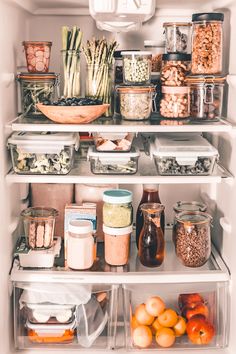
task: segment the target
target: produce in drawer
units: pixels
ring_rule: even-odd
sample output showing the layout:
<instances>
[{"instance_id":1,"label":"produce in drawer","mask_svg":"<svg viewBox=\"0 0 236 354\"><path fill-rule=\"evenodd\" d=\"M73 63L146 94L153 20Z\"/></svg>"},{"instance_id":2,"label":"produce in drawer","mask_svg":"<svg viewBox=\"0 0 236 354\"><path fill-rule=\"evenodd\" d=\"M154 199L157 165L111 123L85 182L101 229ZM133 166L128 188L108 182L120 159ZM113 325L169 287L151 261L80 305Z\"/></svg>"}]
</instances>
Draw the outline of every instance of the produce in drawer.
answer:
<instances>
[{"instance_id":1,"label":"produce in drawer","mask_svg":"<svg viewBox=\"0 0 236 354\"><path fill-rule=\"evenodd\" d=\"M189 339L192 343L199 345L204 345L209 344L212 340L215 334L215 330L213 325L207 320L206 320L204 316L200 315L196 315L190 319L187 323L186 331Z\"/></svg>"}]
</instances>

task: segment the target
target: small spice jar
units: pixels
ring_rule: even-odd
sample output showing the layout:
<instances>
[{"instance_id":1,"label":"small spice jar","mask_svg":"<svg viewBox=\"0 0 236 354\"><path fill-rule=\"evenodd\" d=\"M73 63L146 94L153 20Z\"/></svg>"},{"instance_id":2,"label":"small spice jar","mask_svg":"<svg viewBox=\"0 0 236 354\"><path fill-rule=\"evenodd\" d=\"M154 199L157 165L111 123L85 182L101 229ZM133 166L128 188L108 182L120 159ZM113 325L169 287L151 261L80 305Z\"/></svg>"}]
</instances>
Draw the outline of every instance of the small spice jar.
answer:
<instances>
[{"instance_id":1,"label":"small spice jar","mask_svg":"<svg viewBox=\"0 0 236 354\"><path fill-rule=\"evenodd\" d=\"M185 118L189 117L190 113L190 104L189 87L176 87L164 86L163 85L162 90L163 97L160 104L160 112L163 117L170 118Z\"/></svg>"},{"instance_id":2,"label":"small spice jar","mask_svg":"<svg viewBox=\"0 0 236 354\"><path fill-rule=\"evenodd\" d=\"M144 46L147 50L152 52L152 59L151 64L152 62L152 67L151 71L154 73L157 73L161 71L162 60L162 56L164 52L164 48L163 44L157 41L151 40L145 40L144 42Z\"/></svg>"},{"instance_id":3,"label":"small spice jar","mask_svg":"<svg viewBox=\"0 0 236 354\"><path fill-rule=\"evenodd\" d=\"M119 95L120 109L120 113L122 118L126 120L146 120L150 118L152 112L153 100L155 96L155 87L152 85L148 86L118 86L116 89L117 95Z\"/></svg>"},{"instance_id":4,"label":"small spice jar","mask_svg":"<svg viewBox=\"0 0 236 354\"><path fill-rule=\"evenodd\" d=\"M27 64L27 68L29 72L33 73L44 72L48 72L49 70L50 55L51 51L52 42L46 41L25 41L21 44L23 44L25 52Z\"/></svg>"},{"instance_id":5,"label":"small spice jar","mask_svg":"<svg viewBox=\"0 0 236 354\"><path fill-rule=\"evenodd\" d=\"M105 262L113 266L121 266L127 264L129 259L130 243L130 237L133 229L132 225L122 228L113 228L103 225L104 238L105 248Z\"/></svg>"},{"instance_id":6,"label":"small spice jar","mask_svg":"<svg viewBox=\"0 0 236 354\"><path fill-rule=\"evenodd\" d=\"M162 62L161 79L162 85L167 86L186 86L185 81L186 75L190 73L191 65L191 55L189 54L177 53L171 53L169 54L164 54L162 57Z\"/></svg>"},{"instance_id":7,"label":"small spice jar","mask_svg":"<svg viewBox=\"0 0 236 354\"><path fill-rule=\"evenodd\" d=\"M125 51L121 53L123 60L123 83L130 85L145 85L150 84L151 80L152 53L148 51L135 51L131 52L129 51Z\"/></svg>"},{"instance_id":8,"label":"small spice jar","mask_svg":"<svg viewBox=\"0 0 236 354\"><path fill-rule=\"evenodd\" d=\"M190 23L180 22L168 22L163 24L164 30L165 28L166 46L166 52L169 53L191 53L191 28L192 24Z\"/></svg>"},{"instance_id":9,"label":"small spice jar","mask_svg":"<svg viewBox=\"0 0 236 354\"><path fill-rule=\"evenodd\" d=\"M197 13L192 15L193 26L192 49L192 74L196 75L199 74L221 74L222 70L222 63L223 41L223 29L224 13Z\"/></svg>"},{"instance_id":10,"label":"small spice jar","mask_svg":"<svg viewBox=\"0 0 236 354\"><path fill-rule=\"evenodd\" d=\"M133 221L132 195L132 192L127 190L121 189L116 189L112 190L108 190L103 193L103 225L114 228L120 228L127 227L131 225Z\"/></svg>"},{"instance_id":11,"label":"small spice jar","mask_svg":"<svg viewBox=\"0 0 236 354\"><path fill-rule=\"evenodd\" d=\"M211 253L211 236L210 229L212 217L208 214L203 212L198 211L194 211L188 212L185 211L176 216L176 225L174 238L176 255L185 266L190 267L199 267L205 264L209 258Z\"/></svg>"},{"instance_id":12,"label":"small spice jar","mask_svg":"<svg viewBox=\"0 0 236 354\"><path fill-rule=\"evenodd\" d=\"M190 88L190 111L191 117L202 119L211 119L220 118L222 115L223 98L225 81L225 77L218 76L188 76L186 79L186 83Z\"/></svg>"}]
</instances>

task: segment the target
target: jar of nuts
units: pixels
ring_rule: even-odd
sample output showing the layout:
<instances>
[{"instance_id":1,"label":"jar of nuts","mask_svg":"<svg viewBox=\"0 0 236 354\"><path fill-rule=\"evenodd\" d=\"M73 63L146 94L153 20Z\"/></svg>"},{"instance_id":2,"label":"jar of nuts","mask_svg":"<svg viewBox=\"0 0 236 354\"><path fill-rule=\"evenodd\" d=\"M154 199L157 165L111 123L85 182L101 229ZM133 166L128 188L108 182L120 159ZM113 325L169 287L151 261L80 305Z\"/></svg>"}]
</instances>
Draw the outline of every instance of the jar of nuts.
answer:
<instances>
[{"instance_id":1,"label":"jar of nuts","mask_svg":"<svg viewBox=\"0 0 236 354\"><path fill-rule=\"evenodd\" d=\"M176 216L176 224L174 232L175 250L177 256L184 265L188 267L199 267L205 264L209 258L211 253L211 234L210 230L212 218L210 215L204 212L196 211L185 211Z\"/></svg>"},{"instance_id":2,"label":"jar of nuts","mask_svg":"<svg viewBox=\"0 0 236 354\"><path fill-rule=\"evenodd\" d=\"M165 28L166 46L166 52L169 53L191 53L191 28L192 24L190 23L180 22L168 22L163 24L164 30Z\"/></svg>"},{"instance_id":3,"label":"jar of nuts","mask_svg":"<svg viewBox=\"0 0 236 354\"><path fill-rule=\"evenodd\" d=\"M145 40L144 43L144 48L152 52L152 69L151 69L154 74L154 72L156 73L161 71L162 60L162 56L164 53L164 41L163 43L158 41L150 40Z\"/></svg>"},{"instance_id":4,"label":"jar of nuts","mask_svg":"<svg viewBox=\"0 0 236 354\"><path fill-rule=\"evenodd\" d=\"M201 13L197 14L193 14L192 18L193 24L192 52L192 74L220 74L222 71L222 64L223 38L222 31L224 16L224 14L220 13Z\"/></svg>"},{"instance_id":5,"label":"jar of nuts","mask_svg":"<svg viewBox=\"0 0 236 354\"><path fill-rule=\"evenodd\" d=\"M170 118L185 118L189 117L190 113L189 87L175 87L163 86L162 89L162 93L163 97L160 104L160 112L163 117Z\"/></svg>"},{"instance_id":6,"label":"jar of nuts","mask_svg":"<svg viewBox=\"0 0 236 354\"><path fill-rule=\"evenodd\" d=\"M211 119L220 118L222 114L223 96L224 87L225 81L225 77L207 76L190 76L185 79L187 84L190 88L190 113L192 117L200 119Z\"/></svg>"},{"instance_id":7,"label":"jar of nuts","mask_svg":"<svg viewBox=\"0 0 236 354\"><path fill-rule=\"evenodd\" d=\"M177 53L172 53L168 54L164 54L162 57L162 64L161 77L162 85L169 86L183 86L185 85L185 81L186 75L190 72L191 62L191 55L189 54Z\"/></svg>"},{"instance_id":8,"label":"jar of nuts","mask_svg":"<svg viewBox=\"0 0 236 354\"><path fill-rule=\"evenodd\" d=\"M152 53L147 51L125 51L121 53L123 60L123 83L130 85L141 85L150 84L151 80L151 73L152 57Z\"/></svg>"}]
</instances>

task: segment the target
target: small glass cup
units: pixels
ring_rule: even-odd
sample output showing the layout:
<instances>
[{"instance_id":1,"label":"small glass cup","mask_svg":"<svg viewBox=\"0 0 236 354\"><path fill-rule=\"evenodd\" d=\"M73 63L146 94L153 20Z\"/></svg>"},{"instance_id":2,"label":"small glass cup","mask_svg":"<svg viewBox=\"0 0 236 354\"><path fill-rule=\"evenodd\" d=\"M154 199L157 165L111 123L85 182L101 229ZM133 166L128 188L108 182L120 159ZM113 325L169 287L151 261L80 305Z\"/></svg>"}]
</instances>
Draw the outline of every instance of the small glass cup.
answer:
<instances>
[{"instance_id":1,"label":"small glass cup","mask_svg":"<svg viewBox=\"0 0 236 354\"><path fill-rule=\"evenodd\" d=\"M28 72L34 73L41 72L41 73L49 71L49 67L50 57L52 42L46 41L25 41L21 44L23 44L25 52L27 65Z\"/></svg>"},{"instance_id":2,"label":"small glass cup","mask_svg":"<svg viewBox=\"0 0 236 354\"><path fill-rule=\"evenodd\" d=\"M62 50L61 53L62 53L63 71L64 84L63 87L63 92L62 94L65 98L78 97L80 96L80 52L75 50Z\"/></svg>"}]
</instances>

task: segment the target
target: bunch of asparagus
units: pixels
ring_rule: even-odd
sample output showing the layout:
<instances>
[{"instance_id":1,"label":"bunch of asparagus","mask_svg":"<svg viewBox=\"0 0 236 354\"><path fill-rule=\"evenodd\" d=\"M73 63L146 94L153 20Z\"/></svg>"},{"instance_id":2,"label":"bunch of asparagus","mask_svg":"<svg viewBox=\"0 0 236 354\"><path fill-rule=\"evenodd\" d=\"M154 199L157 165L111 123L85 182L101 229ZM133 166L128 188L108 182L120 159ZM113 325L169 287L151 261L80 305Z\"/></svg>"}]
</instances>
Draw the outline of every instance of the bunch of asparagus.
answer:
<instances>
[{"instance_id":1,"label":"bunch of asparagus","mask_svg":"<svg viewBox=\"0 0 236 354\"><path fill-rule=\"evenodd\" d=\"M113 40L110 44L105 38L99 39L92 38L92 39L87 41L86 45L82 45L82 50L85 56L88 65L86 93L86 96L93 97L97 99L101 99L105 103L109 103L110 107L105 114L107 116L111 115L112 88L113 79L111 76L112 71L111 66L113 63L113 58L114 52L118 46L116 41Z\"/></svg>"},{"instance_id":2,"label":"bunch of asparagus","mask_svg":"<svg viewBox=\"0 0 236 354\"><path fill-rule=\"evenodd\" d=\"M78 97L80 94L80 48L83 34L77 26L73 26L71 30L66 26L62 26L62 49L63 57L64 79L64 94L63 92L64 97Z\"/></svg>"}]
</instances>

